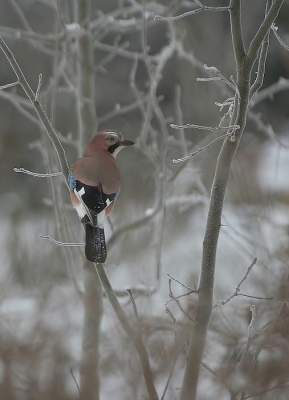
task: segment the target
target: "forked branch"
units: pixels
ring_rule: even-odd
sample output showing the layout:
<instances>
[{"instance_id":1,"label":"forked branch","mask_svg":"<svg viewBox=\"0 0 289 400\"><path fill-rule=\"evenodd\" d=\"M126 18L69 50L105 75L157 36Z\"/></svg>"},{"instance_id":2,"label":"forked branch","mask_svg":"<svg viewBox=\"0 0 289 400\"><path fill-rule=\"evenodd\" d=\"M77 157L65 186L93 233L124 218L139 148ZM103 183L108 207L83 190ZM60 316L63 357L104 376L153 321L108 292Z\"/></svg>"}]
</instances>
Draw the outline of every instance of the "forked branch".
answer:
<instances>
[{"instance_id":1,"label":"forked branch","mask_svg":"<svg viewBox=\"0 0 289 400\"><path fill-rule=\"evenodd\" d=\"M235 131L234 140L226 136L218 158L211 193L206 229L203 244L203 249L201 273L198 290L199 296L195 319L197 323L192 328L186 366L180 400L192 400L196 398L198 379L206 341L206 337L211 316L215 273L216 255L222 216L223 205L232 162L239 145L246 123L246 118L249 105L251 82L251 73L253 64L257 57L261 46L269 31L272 24L277 16L283 0L274 0L269 10L249 47L248 55L246 54L242 32L241 9L241 0L231 0L230 5L231 32L236 63L237 78L236 82L237 90L230 125L237 125L241 127ZM263 70L267 52L263 50L258 68Z\"/></svg>"}]
</instances>

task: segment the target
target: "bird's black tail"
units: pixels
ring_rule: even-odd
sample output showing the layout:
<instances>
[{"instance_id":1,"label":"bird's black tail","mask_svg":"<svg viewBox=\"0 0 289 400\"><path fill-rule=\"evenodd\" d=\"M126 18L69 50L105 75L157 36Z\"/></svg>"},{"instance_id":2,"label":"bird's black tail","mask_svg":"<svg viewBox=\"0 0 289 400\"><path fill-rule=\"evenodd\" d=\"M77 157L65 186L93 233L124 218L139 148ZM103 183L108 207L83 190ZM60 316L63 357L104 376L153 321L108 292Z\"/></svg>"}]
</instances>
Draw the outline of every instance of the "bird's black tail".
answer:
<instances>
[{"instance_id":1,"label":"bird's black tail","mask_svg":"<svg viewBox=\"0 0 289 400\"><path fill-rule=\"evenodd\" d=\"M85 224L86 235L85 246L85 252L86 258L90 261L98 263L104 263L107 256L106 245L104 229L103 228L95 227L89 224Z\"/></svg>"}]
</instances>

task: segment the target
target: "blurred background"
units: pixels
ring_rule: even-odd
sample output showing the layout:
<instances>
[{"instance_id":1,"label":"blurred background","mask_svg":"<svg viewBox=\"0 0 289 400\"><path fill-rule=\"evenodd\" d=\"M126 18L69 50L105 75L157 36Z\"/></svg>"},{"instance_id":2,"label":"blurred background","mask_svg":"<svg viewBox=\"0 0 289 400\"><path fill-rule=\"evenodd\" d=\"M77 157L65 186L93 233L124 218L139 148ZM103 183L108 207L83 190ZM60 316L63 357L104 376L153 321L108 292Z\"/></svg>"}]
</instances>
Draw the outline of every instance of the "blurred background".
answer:
<instances>
[{"instance_id":1,"label":"blurred background","mask_svg":"<svg viewBox=\"0 0 289 400\"><path fill-rule=\"evenodd\" d=\"M120 292L126 313L133 317L133 310L124 291L132 286L139 311L142 332L151 360L159 393L163 392L172 364L176 362L165 398L178 399L191 323L169 297L169 274L189 287L197 288L210 190L221 141L209 144L223 133L192 129L173 129L170 124L192 124L217 127L230 107L220 105L233 96L233 90L220 81L201 82L196 79L212 77L203 65L214 66L229 80L236 76L228 12L202 12L173 22L154 20L154 15L171 16L178 15L198 7L193 1L92 0L90 26L94 42L95 92L98 129L116 128L137 145L120 153L118 160L122 178L122 191L106 227L108 242L107 272L114 288ZM70 205L68 192L63 177L41 178L14 172L12 168L23 168L38 173L59 172L59 167L55 152L20 85L0 90L0 200L1 210L0 249L0 398L4 400L17 399L79 399L78 390L73 377L79 380L83 308L81 297L83 268L83 247L64 248L39 237L47 235L62 242L82 243L84 239L77 215ZM245 132L233 165L226 200L218 250L214 310L204 361L237 390L244 387L247 395L262 399L288 399L288 310L281 307L288 299L289 169L289 53L271 33L264 85L252 103ZM79 33L74 2L65 0L0 0L0 33L10 48L34 91L42 73L41 102L60 136L70 165L82 154L82 143L88 142L89 137L79 140L76 80L78 58L76 40ZM145 391L138 358L115 317L105 298L100 351L100 399L140 399ZM242 0L244 40L247 47L263 19L266 1ZM225 385L204 368L200 378L199 399L231 398ZM271 328L255 340L239 374L234 371L244 351L252 315L250 308L253 304L256 312L253 328L254 333L275 321ZM289 45L289 1L285 0L277 20L278 34ZM6 58L0 53L0 85L4 86L17 80ZM255 257L257 261L241 288L241 295L224 305L219 303L232 295ZM193 312L196 299L193 294L180 299L184 311ZM208 147L185 162L176 163L172 161L206 146ZM180 284L172 280L174 296L187 292ZM206 6L225 6L230 2L206 0ZM177 326L166 312L166 306L178 321ZM224 117L223 126L229 125L229 118ZM282 324L277 318L282 308Z\"/></svg>"}]
</instances>

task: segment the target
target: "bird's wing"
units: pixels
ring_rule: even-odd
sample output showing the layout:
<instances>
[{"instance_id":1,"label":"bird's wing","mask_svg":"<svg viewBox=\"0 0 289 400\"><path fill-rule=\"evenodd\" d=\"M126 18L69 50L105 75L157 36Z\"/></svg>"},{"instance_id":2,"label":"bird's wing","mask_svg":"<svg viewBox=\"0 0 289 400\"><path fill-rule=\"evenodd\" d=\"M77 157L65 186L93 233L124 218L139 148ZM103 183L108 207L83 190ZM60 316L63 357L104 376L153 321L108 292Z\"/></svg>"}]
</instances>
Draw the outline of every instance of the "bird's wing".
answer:
<instances>
[{"instance_id":1,"label":"bird's wing","mask_svg":"<svg viewBox=\"0 0 289 400\"><path fill-rule=\"evenodd\" d=\"M94 186L88 185L75 178L71 170L68 178L71 191L71 198L73 206L75 207L82 222L82 223L86 223L90 222L91 226L99 226L103 227L103 222L105 215L104 210L111 205L111 203L117 198L117 193L107 194L103 193L101 186Z\"/></svg>"}]
</instances>

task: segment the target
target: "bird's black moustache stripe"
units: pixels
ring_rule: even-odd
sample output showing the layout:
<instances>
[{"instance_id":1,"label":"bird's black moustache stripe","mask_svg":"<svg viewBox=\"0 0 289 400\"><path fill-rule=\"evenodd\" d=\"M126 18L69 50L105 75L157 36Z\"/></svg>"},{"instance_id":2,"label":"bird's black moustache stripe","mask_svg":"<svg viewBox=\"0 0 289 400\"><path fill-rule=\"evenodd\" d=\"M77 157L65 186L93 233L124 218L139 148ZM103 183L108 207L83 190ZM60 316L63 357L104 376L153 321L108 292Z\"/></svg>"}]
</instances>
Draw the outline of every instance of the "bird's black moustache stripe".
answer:
<instances>
[{"instance_id":1,"label":"bird's black moustache stripe","mask_svg":"<svg viewBox=\"0 0 289 400\"><path fill-rule=\"evenodd\" d=\"M114 153L116 149L120 146L120 143L114 143L116 144L112 145L108 148L108 153L109 151L112 155Z\"/></svg>"}]
</instances>

